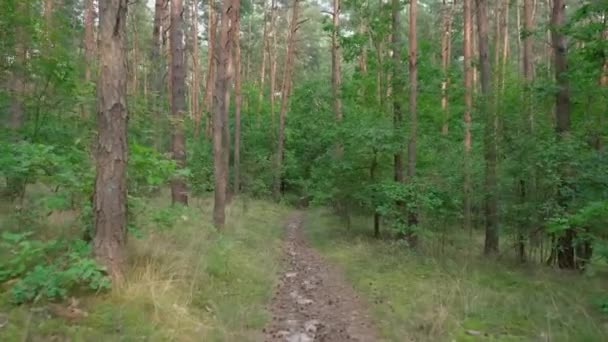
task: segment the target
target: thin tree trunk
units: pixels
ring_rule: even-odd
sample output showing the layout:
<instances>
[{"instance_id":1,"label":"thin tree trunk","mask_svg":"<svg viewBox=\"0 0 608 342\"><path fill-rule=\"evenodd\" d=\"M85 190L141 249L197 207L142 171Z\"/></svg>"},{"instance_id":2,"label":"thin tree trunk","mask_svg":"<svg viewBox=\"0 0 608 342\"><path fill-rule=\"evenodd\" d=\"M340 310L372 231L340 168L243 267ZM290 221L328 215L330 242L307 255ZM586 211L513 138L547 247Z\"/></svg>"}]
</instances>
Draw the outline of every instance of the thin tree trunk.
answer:
<instances>
[{"instance_id":1,"label":"thin tree trunk","mask_svg":"<svg viewBox=\"0 0 608 342\"><path fill-rule=\"evenodd\" d=\"M215 106L215 100L213 100L214 86L217 82L215 74L216 74L216 64L215 59L218 54L216 50L216 34L217 30L216 27L218 19L215 14L214 7L214 0L208 0L208 22L207 27L208 33L208 56L207 75L205 87L204 103L207 113L205 121L205 138L209 139L212 131L211 114L214 110Z\"/></svg>"},{"instance_id":2,"label":"thin tree trunk","mask_svg":"<svg viewBox=\"0 0 608 342\"><path fill-rule=\"evenodd\" d=\"M235 90L234 88L235 96L235 121L234 144L234 157L233 162L234 166L234 193L237 194L240 192L240 157L241 135L241 115L242 97L241 90L242 86L241 67L240 31L240 10L238 6L232 10L237 12L233 15L235 16L235 20L233 24L233 40L235 52L234 55L234 63ZM239 4L238 0L234 4Z\"/></svg>"},{"instance_id":3,"label":"thin tree trunk","mask_svg":"<svg viewBox=\"0 0 608 342\"><path fill-rule=\"evenodd\" d=\"M163 83L162 79L163 75L163 70L161 66L162 44L164 40L164 36L162 31L164 26L164 22L163 17L167 0L156 0L155 5L152 38L152 42L150 54L150 70L148 70L152 84L153 97L152 104L152 110L154 113L154 121L156 130L154 139L156 147L159 151L161 147L162 113L161 95L163 92Z\"/></svg>"},{"instance_id":4,"label":"thin tree trunk","mask_svg":"<svg viewBox=\"0 0 608 342\"><path fill-rule=\"evenodd\" d=\"M264 88L266 72L266 67L269 43L268 24L266 21L266 0L264 0L263 15L264 20L263 22L264 28L263 26L262 49L262 61L260 65L259 83L258 104L258 111L257 109L258 117L258 125L259 123L263 104L264 96ZM274 0L272 5L274 8Z\"/></svg>"},{"instance_id":5,"label":"thin tree trunk","mask_svg":"<svg viewBox=\"0 0 608 342\"><path fill-rule=\"evenodd\" d=\"M105 265L114 282L122 282L126 256L125 252L127 219L127 186L126 182L127 150L127 106L126 102L127 82L126 38L127 0L111 0L99 2L99 38L98 42L100 71L97 86L97 116L98 136L96 154L96 177L93 204L95 220L94 252L97 259Z\"/></svg>"},{"instance_id":6,"label":"thin tree trunk","mask_svg":"<svg viewBox=\"0 0 608 342\"><path fill-rule=\"evenodd\" d=\"M441 102L441 106L443 113L443 119L442 134L447 135L449 131L448 89L449 83L449 71L451 56L451 40L452 18L453 3L448 5L446 0L443 0L443 21L442 26L443 30L441 38L441 54L443 78L441 85L442 97Z\"/></svg>"},{"instance_id":7,"label":"thin tree trunk","mask_svg":"<svg viewBox=\"0 0 608 342\"><path fill-rule=\"evenodd\" d=\"M332 82L333 104L334 113L335 117L338 122L342 121L343 115L342 111L341 92L341 57L339 41L340 27L340 0L333 0L333 20L332 43Z\"/></svg>"},{"instance_id":8,"label":"thin tree trunk","mask_svg":"<svg viewBox=\"0 0 608 342\"><path fill-rule=\"evenodd\" d=\"M488 35L488 22L486 0L476 0L477 6L478 43L481 74L482 112L485 117L484 140L485 176L484 188L485 198L484 197L485 217L485 243L484 250L485 254L498 254L499 240L497 214L498 214L496 189L497 185L496 172L496 134L495 130L496 114L489 109L492 94L491 75L491 70L489 58Z\"/></svg>"},{"instance_id":9,"label":"thin tree trunk","mask_svg":"<svg viewBox=\"0 0 608 342\"><path fill-rule=\"evenodd\" d=\"M464 178L463 207L463 228L467 231L472 232L471 212L472 208L471 203L472 188L471 177L471 150L472 146L471 125L472 98L473 88L473 81L474 71L472 68L472 10L472 0L463 0L463 7L464 24L463 33L464 85L464 101L465 105L464 118L464 168L463 172Z\"/></svg>"},{"instance_id":10,"label":"thin tree trunk","mask_svg":"<svg viewBox=\"0 0 608 342\"><path fill-rule=\"evenodd\" d=\"M172 127L171 148L173 157L179 169L186 167L186 151L184 131L184 116L186 109L185 86L186 71L184 47L183 42L184 35L183 28L184 24L183 13L184 8L182 0L171 0L171 18L170 37L171 59L171 103ZM172 202L187 205L188 203L187 187L185 181L180 177L172 180L171 185Z\"/></svg>"},{"instance_id":11,"label":"thin tree trunk","mask_svg":"<svg viewBox=\"0 0 608 342\"><path fill-rule=\"evenodd\" d=\"M298 20L299 10L299 0L294 0L290 25L287 43L287 52L283 74L282 91L281 106L279 114L279 129L278 144L276 154L276 166L273 192L276 200L280 199L282 180L283 158L285 134L285 120L287 111L292 80L291 81L293 67L295 56L295 51L296 35L299 24Z\"/></svg>"},{"instance_id":12,"label":"thin tree trunk","mask_svg":"<svg viewBox=\"0 0 608 342\"><path fill-rule=\"evenodd\" d=\"M95 43L94 22L95 18L94 5L94 0L86 0L86 5L85 9L84 22L85 33L84 37L85 57L85 80L87 83L91 81L91 68L94 61L95 51Z\"/></svg>"},{"instance_id":13,"label":"thin tree trunk","mask_svg":"<svg viewBox=\"0 0 608 342\"><path fill-rule=\"evenodd\" d=\"M393 113L394 129L397 135L401 134L402 124L402 110L401 106L402 94L402 89L403 85L402 78L404 76L401 59L401 49L402 45L401 36L400 11L400 4L399 0L392 0L392 38L393 70L392 80L393 104ZM400 148L394 155L394 180L398 182L404 182L403 163L403 153Z\"/></svg>"},{"instance_id":14,"label":"thin tree trunk","mask_svg":"<svg viewBox=\"0 0 608 342\"><path fill-rule=\"evenodd\" d=\"M200 75L199 58L198 30L198 0L192 0L192 6L191 10L192 20L192 67L193 71L192 76L192 113L194 124L194 134L196 138L200 135L201 117L201 112L199 108Z\"/></svg>"},{"instance_id":15,"label":"thin tree trunk","mask_svg":"<svg viewBox=\"0 0 608 342\"><path fill-rule=\"evenodd\" d=\"M226 162L229 152L226 144L227 110L228 112L230 86L232 80L230 70L232 44L231 29L231 17L235 0L222 0L221 16L217 19L220 21L220 32L219 43L217 47L217 75L215 79L215 85L213 99L214 103L213 130L213 144L215 187L213 221L217 229L223 229L225 222L225 216L226 194L228 175L228 166Z\"/></svg>"},{"instance_id":16,"label":"thin tree trunk","mask_svg":"<svg viewBox=\"0 0 608 342\"><path fill-rule=\"evenodd\" d=\"M410 0L410 6L409 29L409 68L410 90L409 106L410 116L410 134L408 146L408 170L407 174L410 182L414 180L416 168L416 154L417 132L417 103L418 81L417 58L417 4L418 0ZM410 228L407 235L407 239L411 247L417 246L417 236L414 229L418 224L418 212L414 209L409 209L408 216L408 225Z\"/></svg>"},{"instance_id":17,"label":"thin tree trunk","mask_svg":"<svg viewBox=\"0 0 608 342\"><path fill-rule=\"evenodd\" d=\"M268 46L269 52L268 54L269 58L270 74L269 72L270 94L270 100L271 122L273 130L274 132L275 122L275 94L276 90L277 68L277 37L276 39L277 31L276 27L277 13L277 5L276 0L272 0L270 28L271 45Z\"/></svg>"}]
</instances>

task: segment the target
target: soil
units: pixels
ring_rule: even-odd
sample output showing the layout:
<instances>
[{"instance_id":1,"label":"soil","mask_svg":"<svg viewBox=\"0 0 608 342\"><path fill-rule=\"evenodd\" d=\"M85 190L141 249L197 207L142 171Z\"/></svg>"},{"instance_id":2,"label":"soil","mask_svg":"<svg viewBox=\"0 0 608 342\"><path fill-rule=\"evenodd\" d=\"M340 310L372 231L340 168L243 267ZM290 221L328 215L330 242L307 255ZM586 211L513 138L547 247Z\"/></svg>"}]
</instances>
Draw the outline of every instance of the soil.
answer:
<instances>
[{"instance_id":1,"label":"soil","mask_svg":"<svg viewBox=\"0 0 608 342\"><path fill-rule=\"evenodd\" d=\"M353 341L379 341L377 331L366 309L365 301L360 298L346 281L340 270L326 261L314 250L308 246L302 231L303 213L297 213L290 218L286 226L283 263L285 269L282 275L271 304L272 320L264 330L266 342L301 342L324 341L330 342Z\"/></svg>"}]
</instances>

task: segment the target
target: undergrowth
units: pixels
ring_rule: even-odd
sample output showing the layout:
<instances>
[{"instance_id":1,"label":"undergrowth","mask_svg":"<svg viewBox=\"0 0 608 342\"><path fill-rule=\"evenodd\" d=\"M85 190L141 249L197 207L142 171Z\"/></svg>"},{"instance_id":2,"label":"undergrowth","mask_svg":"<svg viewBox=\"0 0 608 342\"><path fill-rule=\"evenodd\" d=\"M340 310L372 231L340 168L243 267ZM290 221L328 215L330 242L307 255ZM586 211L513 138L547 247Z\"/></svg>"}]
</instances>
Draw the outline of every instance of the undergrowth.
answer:
<instances>
[{"instance_id":1,"label":"undergrowth","mask_svg":"<svg viewBox=\"0 0 608 342\"><path fill-rule=\"evenodd\" d=\"M0 341L41 340L102 341L241 341L256 340L268 318L265 306L270 299L278 267L282 223L288 212L287 208L261 201L242 199L235 200L227 210L227 224L224 232L218 233L210 224L212 200L192 198L190 207L171 207L167 195L161 195L154 199L140 199L129 204L132 215L128 248L130 263L126 281L122 286L103 292L78 294L71 291L69 300L77 303L78 315L70 316L71 307L61 304L69 312L61 314L52 301L66 296L59 295L16 306L13 293L6 288L0 289ZM50 215L40 226L44 235L59 238L79 224L74 213L64 213L69 217L54 221ZM7 218L0 217L0 222Z\"/></svg>"},{"instance_id":2,"label":"undergrowth","mask_svg":"<svg viewBox=\"0 0 608 342\"><path fill-rule=\"evenodd\" d=\"M332 261L343 267L354 287L368 299L379 327L386 338L394 341L608 341L608 319L601 304L607 292L606 280L599 275L593 276L562 272L539 265L522 266L502 261L482 259L478 245L453 245L441 254L423 247L414 253L401 242L371 239L371 222L356 219L349 230L334 216L319 210L308 214L305 223L307 233L313 245Z\"/></svg>"}]
</instances>

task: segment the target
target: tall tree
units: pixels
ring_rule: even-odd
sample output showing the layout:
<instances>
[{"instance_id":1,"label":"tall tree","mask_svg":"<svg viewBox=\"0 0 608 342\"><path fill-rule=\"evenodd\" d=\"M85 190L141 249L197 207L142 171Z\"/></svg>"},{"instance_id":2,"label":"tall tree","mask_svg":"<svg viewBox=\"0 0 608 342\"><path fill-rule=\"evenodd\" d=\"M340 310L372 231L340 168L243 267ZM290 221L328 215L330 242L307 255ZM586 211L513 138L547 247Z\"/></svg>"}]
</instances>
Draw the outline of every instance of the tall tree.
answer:
<instances>
[{"instance_id":1,"label":"tall tree","mask_svg":"<svg viewBox=\"0 0 608 342\"><path fill-rule=\"evenodd\" d=\"M171 7L170 48L171 46L171 99L172 129L171 144L172 156L179 168L184 168L186 164L186 152L184 130L184 116L186 109L185 86L186 70L184 48L184 33L183 31L184 21L183 17L184 9L182 0L171 0ZM172 203L188 204L187 187L185 181L180 177L176 177L171 182Z\"/></svg>"},{"instance_id":2,"label":"tall tree","mask_svg":"<svg viewBox=\"0 0 608 342\"><path fill-rule=\"evenodd\" d=\"M231 18L236 0L223 0L222 3L220 20L220 35L218 44L216 48L217 58L217 74L215 78L215 85L213 99L214 104L213 121L213 145L215 185L214 192L214 206L213 219L215 227L221 230L225 224L226 191L228 176L228 161L229 147L226 143L227 138L226 134L228 122L227 117L229 102L229 93L232 80L231 71L231 54L232 49L231 24L233 21Z\"/></svg>"},{"instance_id":3,"label":"tall tree","mask_svg":"<svg viewBox=\"0 0 608 342\"><path fill-rule=\"evenodd\" d=\"M287 51L283 73L281 106L279 114L279 125L278 144L276 154L276 166L273 192L275 199L278 200L281 194L283 160L285 137L285 120L287 112L292 80L292 72L295 56L296 33L300 24L298 21L299 9L299 0L294 0L287 41Z\"/></svg>"},{"instance_id":4,"label":"tall tree","mask_svg":"<svg viewBox=\"0 0 608 342\"><path fill-rule=\"evenodd\" d=\"M471 200L472 192L471 169L471 151L472 145L471 126L472 120L471 118L472 106L473 84L474 72L472 64L472 41L473 37L472 30L472 0L463 0L463 54L464 76L464 101L465 105L464 116L464 164L463 173L464 177L463 208L463 228L471 233L472 229L472 209Z\"/></svg>"},{"instance_id":5,"label":"tall tree","mask_svg":"<svg viewBox=\"0 0 608 342\"><path fill-rule=\"evenodd\" d=\"M416 154L417 132L417 126L418 122L417 113L418 74L417 61L417 53L418 49L417 36L417 0L410 0L409 35L409 67L410 93L409 100L410 122L410 134L408 146L408 171L407 173L410 183L415 176L416 168ZM408 216L408 224L410 228L415 227L418 223L418 214L415 209L410 209ZM415 246L417 241L416 234L411 228L408 234L408 240L410 244Z\"/></svg>"},{"instance_id":6,"label":"tall tree","mask_svg":"<svg viewBox=\"0 0 608 342\"><path fill-rule=\"evenodd\" d=\"M401 106L403 84L402 79L404 74L402 65L401 56L402 43L401 38L400 5L400 0L392 0L392 29L391 36L393 64L392 84L393 114L394 128L398 137L401 134L403 115ZM394 178L396 182L404 182L403 163L403 153L400 147L395 153L393 157L394 161Z\"/></svg>"},{"instance_id":7,"label":"tall tree","mask_svg":"<svg viewBox=\"0 0 608 342\"><path fill-rule=\"evenodd\" d=\"M126 101L127 81L126 34L127 0L108 0L99 2L99 76L97 84L97 125L98 135L96 153L96 175L93 204L95 234L94 241L94 251L98 260L103 263L114 281L121 281L123 277L123 269L126 258L125 252L127 219L127 186L126 182L127 150L127 106Z\"/></svg>"},{"instance_id":8,"label":"tall tree","mask_svg":"<svg viewBox=\"0 0 608 342\"><path fill-rule=\"evenodd\" d=\"M570 87L568 77L567 44L566 37L562 31L565 23L565 18L566 2L563 0L553 0L553 4L551 18L551 38L553 50L555 79L556 83L555 104L555 130L560 140L567 139L571 129L570 106ZM557 251L557 261L560 268L572 269L576 267L574 245L576 234L573 228L569 227L558 239L558 245L554 247ZM560 171L561 184L559 186L557 202L566 210L568 206L567 202L568 192L571 191L565 181L566 176L569 172L569 166L564 165Z\"/></svg>"},{"instance_id":9,"label":"tall tree","mask_svg":"<svg viewBox=\"0 0 608 342\"><path fill-rule=\"evenodd\" d=\"M242 86L241 63L240 32L240 2L235 0L234 17L233 27L232 29L234 49L234 59L235 95L235 119L233 164L234 168L234 193L237 194L240 192L240 160L241 138L241 115L242 97L241 90Z\"/></svg>"},{"instance_id":10,"label":"tall tree","mask_svg":"<svg viewBox=\"0 0 608 342\"><path fill-rule=\"evenodd\" d=\"M191 18L192 22L191 29L192 55L192 92L191 99L192 105L191 107L193 119L195 137L198 137L200 133L201 119L201 112L199 108L200 75L199 60L199 51L198 36L199 30L198 26L199 14L198 0L191 0Z\"/></svg>"},{"instance_id":11,"label":"tall tree","mask_svg":"<svg viewBox=\"0 0 608 342\"><path fill-rule=\"evenodd\" d=\"M85 33L84 37L85 57L85 81L90 82L91 80L91 66L93 62L95 53L95 36L94 29L95 21L94 23L95 17L94 0L86 0L86 5L85 9L84 22Z\"/></svg>"},{"instance_id":12,"label":"tall tree","mask_svg":"<svg viewBox=\"0 0 608 342\"><path fill-rule=\"evenodd\" d=\"M339 40L340 28L340 0L333 0L333 19L332 42L332 81L333 103L334 114L337 121L341 121L343 116L342 110L341 91L341 57Z\"/></svg>"},{"instance_id":13,"label":"tall tree","mask_svg":"<svg viewBox=\"0 0 608 342\"><path fill-rule=\"evenodd\" d=\"M207 46L208 47L207 51L208 57L207 73L205 85L205 92L203 101L207 112L205 123L205 137L209 139L212 129L211 116L210 116L214 109L214 99L213 101L214 86L216 82L216 63L215 59L217 54L216 47L217 24L218 20L214 8L214 0L208 0Z\"/></svg>"},{"instance_id":14,"label":"tall tree","mask_svg":"<svg viewBox=\"0 0 608 342\"><path fill-rule=\"evenodd\" d=\"M443 0L442 13L443 11L442 22L441 51L441 61L443 76L441 87L442 94L441 105L444 117L443 119L442 134L447 135L449 130L449 119L448 100L449 72L451 57L451 41L452 21L453 3L447 5L447 0Z\"/></svg>"},{"instance_id":15,"label":"tall tree","mask_svg":"<svg viewBox=\"0 0 608 342\"><path fill-rule=\"evenodd\" d=\"M269 71L270 94L270 100L271 120L272 126L274 129L275 113L275 98L277 75L277 30L276 26L277 16L277 0L272 0L271 5L271 16L269 32L270 41L268 45L267 45L269 61L270 73Z\"/></svg>"},{"instance_id":16,"label":"tall tree","mask_svg":"<svg viewBox=\"0 0 608 342\"><path fill-rule=\"evenodd\" d=\"M491 69L489 57L489 50L488 27L487 5L486 0L476 0L477 11L478 42L481 77L481 111L485 118L484 135L484 151L485 169L484 192L485 234L485 239L484 252L487 254L494 254L498 252L499 242L497 212L497 196L496 192L497 188L496 169L496 143L495 138L496 120L496 116L495 112L490 110L489 104L491 103L492 90L491 79Z\"/></svg>"}]
</instances>

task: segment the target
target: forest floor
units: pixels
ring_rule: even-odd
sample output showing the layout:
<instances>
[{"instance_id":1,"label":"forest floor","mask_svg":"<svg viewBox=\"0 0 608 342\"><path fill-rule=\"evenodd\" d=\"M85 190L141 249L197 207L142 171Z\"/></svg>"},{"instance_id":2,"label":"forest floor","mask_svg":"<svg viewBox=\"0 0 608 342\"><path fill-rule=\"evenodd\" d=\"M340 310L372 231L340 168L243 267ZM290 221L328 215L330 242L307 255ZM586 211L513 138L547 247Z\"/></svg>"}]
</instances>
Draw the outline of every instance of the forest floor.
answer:
<instances>
[{"instance_id":1,"label":"forest floor","mask_svg":"<svg viewBox=\"0 0 608 342\"><path fill-rule=\"evenodd\" d=\"M379 341L378 336L365 304L343 277L341 271L327 262L318 252L308 246L302 231L303 213L296 213L287 221L283 251L283 264L285 268L278 285L277 290L271 304L272 320L264 330L267 341L309 342L314 341Z\"/></svg>"}]
</instances>

